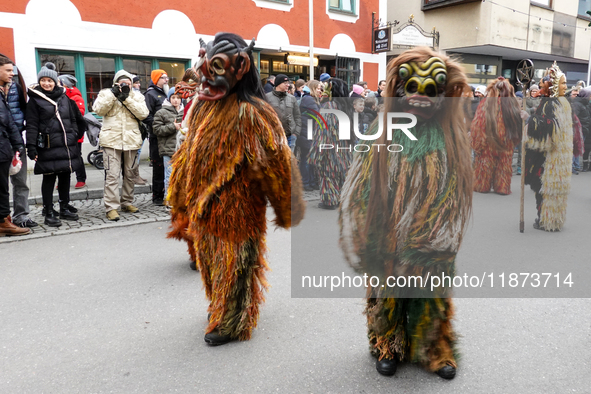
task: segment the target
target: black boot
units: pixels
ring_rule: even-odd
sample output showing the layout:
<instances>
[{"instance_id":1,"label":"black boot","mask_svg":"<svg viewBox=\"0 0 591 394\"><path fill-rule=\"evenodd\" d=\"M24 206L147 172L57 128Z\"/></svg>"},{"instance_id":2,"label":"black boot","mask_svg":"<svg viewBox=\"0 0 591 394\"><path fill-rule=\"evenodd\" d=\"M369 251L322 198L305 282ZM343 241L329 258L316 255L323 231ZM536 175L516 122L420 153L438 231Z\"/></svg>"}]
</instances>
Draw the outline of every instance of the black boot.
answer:
<instances>
[{"instance_id":1,"label":"black boot","mask_svg":"<svg viewBox=\"0 0 591 394\"><path fill-rule=\"evenodd\" d=\"M62 225L61 221L59 219L57 213L58 212L53 209L53 206L45 206L44 209L46 213L45 216L45 222L44 220L45 225L52 227L58 227Z\"/></svg>"},{"instance_id":2,"label":"black boot","mask_svg":"<svg viewBox=\"0 0 591 394\"><path fill-rule=\"evenodd\" d=\"M437 375L444 379L450 380L454 378L456 374L456 368L452 366L448 365L447 365L436 371Z\"/></svg>"},{"instance_id":3,"label":"black boot","mask_svg":"<svg viewBox=\"0 0 591 394\"><path fill-rule=\"evenodd\" d=\"M205 335L204 339L207 344L211 346L216 346L223 345L234 340L230 335L220 335L219 331L216 328L216 330L210 333Z\"/></svg>"},{"instance_id":4,"label":"black boot","mask_svg":"<svg viewBox=\"0 0 591 394\"><path fill-rule=\"evenodd\" d=\"M53 205L52 204L51 209L55 215L56 216L60 215L59 214L59 212L57 210L53 209ZM42 209L42 216L46 216L46 208L45 205Z\"/></svg>"},{"instance_id":5,"label":"black boot","mask_svg":"<svg viewBox=\"0 0 591 394\"><path fill-rule=\"evenodd\" d=\"M388 359L384 358L381 360L377 359L376 364L376 370L381 374L385 376L390 376L394 375L397 369L397 363L396 359Z\"/></svg>"},{"instance_id":6,"label":"black boot","mask_svg":"<svg viewBox=\"0 0 591 394\"><path fill-rule=\"evenodd\" d=\"M68 203L64 204L60 201L60 206L65 205L68 209L69 211L73 213L77 213L78 211L78 209L73 206L72 205Z\"/></svg>"},{"instance_id":7,"label":"black boot","mask_svg":"<svg viewBox=\"0 0 591 394\"><path fill-rule=\"evenodd\" d=\"M60 203L60 219L67 220L74 220L74 221L79 219L78 215L70 210L69 205L70 204L64 203Z\"/></svg>"}]
</instances>

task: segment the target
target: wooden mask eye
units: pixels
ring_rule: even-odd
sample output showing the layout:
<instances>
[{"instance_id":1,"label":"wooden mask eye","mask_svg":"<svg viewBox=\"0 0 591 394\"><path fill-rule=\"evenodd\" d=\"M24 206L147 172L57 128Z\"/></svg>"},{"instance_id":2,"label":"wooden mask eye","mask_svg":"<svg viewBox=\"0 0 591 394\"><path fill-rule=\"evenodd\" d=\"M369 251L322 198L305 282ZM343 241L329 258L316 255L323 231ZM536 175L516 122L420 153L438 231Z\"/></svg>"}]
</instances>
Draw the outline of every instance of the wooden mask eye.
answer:
<instances>
[{"instance_id":1,"label":"wooden mask eye","mask_svg":"<svg viewBox=\"0 0 591 394\"><path fill-rule=\"evenodd\" d=\"M410 72L407 66L405 65L401 65L398 72L399 77L404 80L408 79L410 75Z\"/></svg>"},{"instance_id":2,"label":"wooden mask eye","mask_svg":"<svg viewBox=\"0 0 591 394\"><path fill-rule=\"evenodd\" d=\"M435 76L435 82L440 85L444 85L446 82L447 78L445 73L441 72Z\"/></svg>"},{"instance_id":3,"label":"wooden mask eye","mask_svg":"<svg viewBox=\"0 0 591 394\"><path fill-rule=\"evenodd\" d=\"M226 70L225 71L224 63L221 59L217 58L212 61L212 67L214 71L217 75L221 75L225 74Z\"/></svg>"}]
</instances>

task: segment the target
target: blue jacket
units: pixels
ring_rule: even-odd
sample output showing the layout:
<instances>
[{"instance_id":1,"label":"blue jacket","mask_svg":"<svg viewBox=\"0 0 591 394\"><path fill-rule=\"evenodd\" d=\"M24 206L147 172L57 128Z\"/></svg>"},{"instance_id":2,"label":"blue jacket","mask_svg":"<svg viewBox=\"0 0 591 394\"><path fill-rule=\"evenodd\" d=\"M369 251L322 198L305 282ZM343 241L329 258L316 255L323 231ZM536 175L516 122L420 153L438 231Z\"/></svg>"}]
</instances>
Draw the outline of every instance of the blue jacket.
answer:
<instances>
[{"instance_id":1,"label":"blue jacket","mask_svg":"<svg viewBox=\"0 0 591 394\"><path fill-rule=\"evenodd\" d=\"M18 149L22 149L23 143L21 134L12 118L11 114L4 95L3 89L0 89L0 162L7 162L11 161L14 154Z\"/></svg>"},{"instance_id":2,"label":"blue jacket","mask_svg":"<svg viewBox=\"0 0 591 394\"><path fill-rule=\"evenodd\" d=\"M25 129L24 123L26 115L26 107L27 103L21 88L18 84L12 82L9 87L8 95L7 95L6 99L10 112L15 123L19 131L21 132Z\"/></svg>"}]
</instances>

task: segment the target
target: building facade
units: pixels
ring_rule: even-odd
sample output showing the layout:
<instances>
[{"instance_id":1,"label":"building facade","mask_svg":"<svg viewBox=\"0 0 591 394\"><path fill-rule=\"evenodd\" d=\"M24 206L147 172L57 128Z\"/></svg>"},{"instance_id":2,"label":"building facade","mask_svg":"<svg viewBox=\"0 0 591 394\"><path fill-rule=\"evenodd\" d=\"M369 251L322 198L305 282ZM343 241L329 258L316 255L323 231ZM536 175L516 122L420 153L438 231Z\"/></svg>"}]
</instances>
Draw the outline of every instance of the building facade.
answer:
<instances>
[{"instance_id":1,"label":"building facade","mask_svg":"<svg viewBox=\"0 0 591 394\"><path fill-rule=\"evenodd\" d=\"M20 74L28 84L36 81L37 72L45 62L52 61L57 65L59 73L75 75L87 104L91 104L101 88L111 87L113 75L122 68L141 77L143 90L148 87L150 71L157 68L167 71L172 86L184 74L184 70L197 60L200 38L207 42L218 32L227 31L241 35L248 42L255 37L255 61L263 79L271 74L285 73L292 78L309 78L309 67L304 64L309 55L309 0L233 0L225 2L170 0L166 2L151 0L121 2L116 0L13 0L0 2L0 52L15 60ZM385 55L371 53L371 13L386 16L386 0L313 0L313 51L318 63L313 73L316 79L323 71L352 83L365 79L372 89L376 90L379 77L385 75Z\"/></svg>"},{"instance_id":2,"label":"building facade","mask_svg":"<svg viewBox=\"0 0 591 394\"><path fill-rule=\"evenodd\" d=\"M569 86L580 80L587 81L587 77L591 40L591 28L587 27L591 20L586 12L591 9L591 0L415 0L407 2L396 2L396 8L389 4L388 20L406 21L412 13L416 23L426 30L436 29L439 33L439 50L460 57L471 84L485 84L490 80L502 75L516 84L516 68L519 61L528 58L534 62L536 81L540 78L546 68L555 60L566 74ZM395 48L387 54L390 58L400 51Z\"/></svg>"}]
</instances>

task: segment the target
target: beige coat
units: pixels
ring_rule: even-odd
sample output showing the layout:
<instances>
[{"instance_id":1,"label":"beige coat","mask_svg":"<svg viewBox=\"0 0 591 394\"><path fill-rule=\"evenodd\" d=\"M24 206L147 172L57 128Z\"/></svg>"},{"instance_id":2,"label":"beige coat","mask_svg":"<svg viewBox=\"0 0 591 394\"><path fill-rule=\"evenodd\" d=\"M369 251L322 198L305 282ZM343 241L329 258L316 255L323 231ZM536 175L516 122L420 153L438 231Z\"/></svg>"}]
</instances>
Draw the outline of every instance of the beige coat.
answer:
<instances>
[{"instance_id":1,"label":"beige coat","mask_svg":"<svg viewBox=\"0 0 591 394\"><path fill-rule=\"evenodd\" d=\"M142 120L148 116L149 112L143 95L132 90L124 103L129 110L129 112L114 95L110 89L103 89L100 92L93 105L93 109L98 115L103 117L103 123L100 135L100 146L107 147L126 151L140 149L143 141L139 129L137 120L131 115L130 110L134 114L137 119Z\"/></svg>"}]
</instances>

